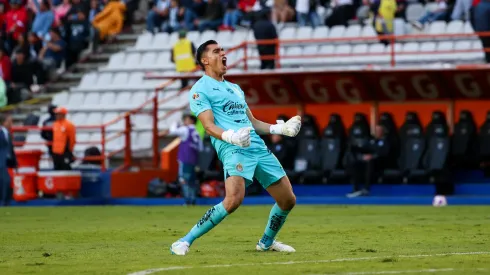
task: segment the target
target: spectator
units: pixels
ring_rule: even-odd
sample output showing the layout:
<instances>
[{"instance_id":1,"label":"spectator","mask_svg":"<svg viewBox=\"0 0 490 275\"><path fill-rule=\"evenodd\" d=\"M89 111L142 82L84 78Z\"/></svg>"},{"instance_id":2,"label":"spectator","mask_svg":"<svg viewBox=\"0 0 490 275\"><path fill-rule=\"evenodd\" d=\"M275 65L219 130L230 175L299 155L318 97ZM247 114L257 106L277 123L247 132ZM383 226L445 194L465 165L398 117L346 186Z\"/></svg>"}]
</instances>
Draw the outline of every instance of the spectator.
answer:
<instances>
[{"instance_id":1,"label":"spectator","mask_svg":"<svg viewBox=\"0 0 490 275\"><path fill-rule=\"evenodd\" d=\"M11 55L11 59L14 59L15 58L15 54L22 49L28 47L27 34L27 33L22 34L24 35L19 36L17 40L17 44L13 50L12 51Z\"/></svg>"},{"instance_id":2,"label":"spectator","mask_svg":"<svg viewBox=\"0 0 490 275\"><path fill-rule=\"evenodd\" d=\"M411 22L414 27L420 30L423 30L425 24L433 22L433 21L444 20L447 14L447 4L446 0L437 0L437 9L433 11L427 11L425 15L421 17L418 21Z\"/></svg>"},{"instance_id":3,"label":"spectator","mask_svg":"<svg viewBox=\"0 0 490 275\"><path fill-rule=\"evenodd\" d=\"M185 8L184 16L185 26L187 30L195 30L196 28L194 21L203 16L206 9L206 3L202 0L182 0L182 4Z\"/></svg>"},{"instance_id":4,"label":"spectator","mask_svg":"<svg viewBox=\"0 0 490 275\"><path fill-rule=\"evenodd\" d=\"M11 77L11 61L8 55L6 50L2 47L0 50L0 77L4 80L7 87L10 85Z\"/></svg>"},{"instance_id":5,"label":"spectator","mask_svg":"<svg viewBox=\"0 0 490 275\"><path fill-rule=\"evenodd\" d=\"M49 0L42 0L41 4L36 0L32 0L35 6L36 10L36 15L33 21L31 31L37 35L37 36L43 40L47 37L46 36L54 22L55 17L53 12L51 8Z\"/></svg>"},{"instance_id":6,"label":"spectator","mask_svg":"<svg viewBox=\"0 0 490 275\"><path fill-rule=\"evenodd\" d=\"M171 62L176 64L176 71L180 73L192 72L196 67L196 63L194 58L196 51L195 45L191 41L186 38L186 32L182 30L179 34L179 39L174 46L171 57ZM182 88L185 88L188 84L188 79L181 79Z\"/></svg>"},{"instance_id":7,"label":"spectator","mask_svg":"<svg viewBox=\"0 0 490 275\"><path fill-rule=\"evenodd\" d=\"M334 6L332 12L330 16L326 18L325 23L325 25L329 27L330 28L337 25L342 25L346 26L348 25L348 21L354 17L356 11L355 10L352 0L335 0L333 3Z\"/></svg>"},{"instance_id":8,"label":"spectator","mask_svg":"<svg viewBox=\"0 0 490 275\"><path fill-rule=\"evenodd\" d=\"M53 164L55 170L71 170L71 164L74 160L73 150L76 142L76 130L74 125L70 121L66 119L67 109L62 107L58 107L54 111L56 115L56 120L53 124L53 133L52 154Z\"/></svg>"},{"instance_id":9,"label":"spectator","mask_svg":"<svg viewBox=\"0 0 490 275\"><path fill-rule=\"evenodd\" d=\"M182 27L181 23L181 19L184 13L184 10L179 7L179 5L178 0L170 0L170 3L168 20L163 24L162 29L163 30L169 33L180 30Z\"/></svg>"},{"instance_id":10,"label":"spectator","mask_svg":"<svg viewBox=\"0 0 490 275\"><path fill-rule=\"evenodd\" d=\"M196 178L195 171L198 160L199 154L203 147L203 145L195 126L197 119L194 115L186 114L183 117L183 125L178 127L173 127L165 133L177 136L180 138L181 142L178 149L179 176L179 182L181 185L186 205L194 205L195 203L197 193L199 189L199 185Z\"/></svg>"},{"instance_id":11,"label":"spectator","mask_svg":"<svg viewBox=\"0 0 490 275\"><path fill-rule=\"evenodd\" d=\"M63 26L65 31L65 39L67 43L67 48L65 64L67 68L79 61L80 52L88 46L88 39L90 31L88 17L88 8L85 4L85 2L80 2L80 0L72 0L72 4L67 14L62 19Z\"/></svg>"},{"instance_id":12,"label":"spectator","mask_svg":"<svg viewBox=\"0 0 490 275\"><path fill-rule=\"evenodd\" d=\"M17 52L15 56L14 60L12 64L12 81L10 91L8 95L9 104L16 104L28 97L28 93L32 84L34 83L34 78L35 72L33 64L28 61L28 48L24 47ZM27 91L27 95L23 95L23 91Z\"/></svg>"},{"instance_id":13,"label":"spectator","mask_svg":"<svg viewBox=\"0 0 490 275\"><path fill-rule=\"evenodd\" d=\"M306 26L309 22L314 29L316 27L322 24L321 23L319 16L316 11L318 4L317 0L296 0L296 12L298 24L301 28L301 26Z\"/></svg>"},{"instance_id":14,"label":"spectator","mask_svg":"<svg viewBox=\"0 0 490 275\"><path fill-rule=\"evenodd\" d=\"M39 55L39 59L41 60L45 70L49 72L51 70L60 67L63 60L65 56L66 50L66 42L61 38L61 34L58 28L51 28L49 33L50 37L50 41L48 41L41 51Z\"/></svg>"},{"instance_id":15,"label":"spectator","mask_svg":"<svg viewBox=\"0 0 490 275\"><path fill-rule=\"evenodd\" d=\"M62 21L68 13L71 8L71 0L63 0L62 4L58 5L54 10L55 20L56 25L60 25Z\"/></svg>"},{"instance_id":16,"label":"spectator","mask_svg":"<svg viewBox=\"0 0 490 275\"><path fill-rule=\"evenodd\" d=\"M235 0L228 0L224 1L225 12L223 20L223 24L220 28L220 30L234 30L238 24L243 14L242 13L237 7L237 4Z\"/></svg>"},{"instance_id":17,"label":"spectator","mask_svg":"<svg viewBox=\"0 0 490 275\"><path fill-rule=\"evenodd\" d=\"M221 25L223 21L224 9L221 3L217 0L208 0L205 12L203 16L195 21L195 25L197 26L199 31L202 32L209 29L216 30Z\"/></svg>"},{"instance_id":18,"label":"spectator","mask_svg":"<svg viewBox=\"0 0 490 275\"><path fill-rule=\"evenodd\" d=\"M21 35L25 32L28 21L27 15L27 11L23 5L22 7L22 0L10 0L11 9L5 14L5 25L7 37L6 38L6 42L9 52L16 46L16 42Z\"/></svg>"},{"instance_id":19,"label":"spectator","mask_svg":"<svg viewBox=\"0 0 490 275\"><path fill-rule=\"evenodd\" d=\"M254 23L253 28L254 35L256 40L264 40L277 39L278 37L277 32L275 27L269 19L270 13L265 12L260 15L258 20ZM258 46L259 54L261 58L261 69L275 69L275 59L262 59L263 57L268 56L275 56L276 52L276 44L271 44L267 45L263 44Z\"/></svg>"},{"instance_id":20,"label":"spectator","mask_svg":"<svg viewBox=\"0 0 490 275\"><path fill-rule=\"evenodd\" d=\"M124 3L118 0L107 0L109 1L102 11L98 14L95 17L92 24L94 28L94 47L93 51L98 53L98 47L101 41L114 36L120 33L122 29L124 21L124 12L126 8Z\"/></svg>"},{"instance_id":21,"label":"spectator","mask_svg":"<svg viewBox=\"0 0 490 275\"><path fill-rule=\"evenodd\" d=\"M387 166L387 161L390 151L390 143L386 134L384 127L378 124L375 129L375 137L368 140L368 144L354 144L350 146L350 153L354 160L351 167L351 180L353 184L354 192L347 195L349 197L368 196L371 182L379 177L380 172L384 170ZM363 187L359 186L364 183Z\"/></svg>"},{"instance_id":22,"label":"spectator","mask_svg":"<svg viewBox=\"0 0 490 275\"><path fill-rule=\"evenodd\" d=\"M397 10L397 4L395 0L381 0L375 19L375 28L378 35L389 35L393 34L393 29L395 14ZM390 39L381 39L381 42L387 45L390 43Z\"/></svg>"},{"instance_id":23,"label":"spectator","mask_svg":"<svg viewBox=\"0 0 490 275\"><path fill-rule=\"evenodd\" d=\"M29 56L29 60L37 59L38 56L43 47L42 43L35 33L30 32L27 37L28 37Z\"/></svg>"},{"instance_id":24,"label":"spectator","mask_svg":"<svg viewBox=\"0 0 490 275\"><path fill-rule=\"evenodd\" d=\"M52 127L53 124L56 120L56 115L55 111L57 107L56 105L49 105L48 108L49 117L43 122L43 127ZM41 137L47 142L53 142L53 130L46 130L46 129L41 131ZM52 145L49 144L47 145L49 154L53 157L52 154Z\"/></svg>"},{"instance_id":25,"label":"spectator","mask_svg":"<svg viewBox=\"0 0 490 275\"><path fill-rule=\"evenodd\" d=\"M292 20L295 12L293 8L289 5L287 0L274 0L274 3L272 13L272 21L277 24L282 24L288 22Z\"/></svg>"},{"instance_id":26,"label":"spectator","mask_svg":"<svg viewBox=\"0 0 490 275\"><path fill-rule=\"evenodd\" d=\"M396 3L396 10L395 17L397 18L401 18L405 20L406 20L406 9L407 5L406 0L397 0Z\"/></svg>"},{"instance_id":27,"label":"spectator","mask_svg":"<svg viewBox=\"0 0 490 275\"><path fill-rule=\"evenodd\" d=\"M453 9L451 16L452 21L453 20L459 20L464 19L465 21L469 21L470 19L470 11L472 4L473 0L456 0Z\"/></svg>"},{"instance_id":28,"label":"spectator","mask_svg":"<svg viewBox=\"0 0 490 275\"><path fill-rule=\"evenodd\" d=\"M155 29L159 29L163 22L168 19L169 13L170 0L158 0L152 10L148 12L147 18L146 21L147 29L150 33L154 33Z\"/></svg>"},{"instance_id":29,"label":"spectator","mask_svg":"<svg viewBox=\"0 0 490 275\"><path fill-rule=\"evenodd\" d=\"M490 32L490 23L488 19L490 15L490 2L482 0L476 6L473 11L474 17L473 21L474 25L474 30L477 32ZM480 36L481 41L484 49L490 49L490 36ZM485 59L487 63L490 63L490 52L485 52Z\"/></svg>"},{"instance_id":30,"label":"spectator","mask_svg":"<svg viewBox=\"0 0 490 275\"><path fill-rule=\"evenodd\" d=\"M9 205L12 193L11 190L11 180L10 176L8 172L8 168L17 168L17 162L14 150L12 141L13 141L10 131L12 124L12 119L10 115L4 114L0 116L0 205L5 206Z\"/></svg>"},{"instance_id":31,"label":"spectator","mask_svg":"<svg viewBox=\"0 0 490 275\"><path fill-rule=\"evenodd\" d=\"M1 77L0 79L0 108L7 106L8 101L7 96L7 87L3 79Z\"/></svg>"},{"instance_id":32,"label":"spectator","mask_svg":"<svg viewBox=\"0 0 490 275\"><path fill-rule=\"evenodd\" d=\"M249 20L253 17L254 11L254 7L257 1L258 0L238 0L238 7L237 14L234 15L239 17L237 20L237 25L240 20L244 21L245 20ZM234 20L233 17L232 20Z\"/></svg>"}]
</instances>

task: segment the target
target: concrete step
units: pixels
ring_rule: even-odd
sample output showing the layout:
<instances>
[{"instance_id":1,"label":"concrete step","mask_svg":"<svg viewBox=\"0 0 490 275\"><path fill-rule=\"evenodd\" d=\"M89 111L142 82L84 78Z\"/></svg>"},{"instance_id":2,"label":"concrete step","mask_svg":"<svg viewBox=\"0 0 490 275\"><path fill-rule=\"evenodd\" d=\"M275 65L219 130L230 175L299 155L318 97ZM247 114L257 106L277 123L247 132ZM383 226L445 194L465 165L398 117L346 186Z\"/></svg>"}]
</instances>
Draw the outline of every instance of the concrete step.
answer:
<instances>
[{"instance_id":1,"label":"concrete step","mask_svg":"<svg viewBox=\"0 0 490 275\"><path fill-rule=\"evenodd\" d=\"M67 72L59 76L59 80L66 81L74 82L76 81L80 81L84 74L83 72Z\"/></svg>"}]
</instances>

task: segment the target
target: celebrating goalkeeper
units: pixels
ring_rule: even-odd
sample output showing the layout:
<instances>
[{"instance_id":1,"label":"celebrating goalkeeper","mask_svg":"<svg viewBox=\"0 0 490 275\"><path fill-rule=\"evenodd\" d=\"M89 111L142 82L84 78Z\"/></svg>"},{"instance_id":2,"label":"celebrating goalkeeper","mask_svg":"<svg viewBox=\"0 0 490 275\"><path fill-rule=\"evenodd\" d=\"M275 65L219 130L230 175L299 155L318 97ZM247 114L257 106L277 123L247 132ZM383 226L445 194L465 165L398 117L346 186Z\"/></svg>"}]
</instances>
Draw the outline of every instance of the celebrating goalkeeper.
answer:
<instances>
[{"instance_id":1,"label":"celebrating goalkeeper","mask_svg":"<svg viewBox=\"0 0 490 275\"><path fill-rule=\"evenodd\" d=\"M227 69L225 52L216 41L210 40L201 45L197 50L196 55L198 64L204 69L205 73L194 85L190 91L189 98L191 110L201 121L206 131L212 138L212 143L224 167L226 195L223 201L209 209L187 235L172 244L170 250L174 255L186 255L194 241L209 231L240 206L244 198L246 186L251 185L254 176L277 202L272 208L264 234L255 247L257 251L267 251L295 252L294 247L275 241L276 236L283 225L289 213L295 205L296 199L289 180L277 158L268 150L264 142L257 134L280 134L292 137L297 135L301 126L301 119L298 115L285 122L280 121L274 125L268 124L254 118L245 100L244 93L239 86L223 79Z\"/></svg>"}]
</instances>

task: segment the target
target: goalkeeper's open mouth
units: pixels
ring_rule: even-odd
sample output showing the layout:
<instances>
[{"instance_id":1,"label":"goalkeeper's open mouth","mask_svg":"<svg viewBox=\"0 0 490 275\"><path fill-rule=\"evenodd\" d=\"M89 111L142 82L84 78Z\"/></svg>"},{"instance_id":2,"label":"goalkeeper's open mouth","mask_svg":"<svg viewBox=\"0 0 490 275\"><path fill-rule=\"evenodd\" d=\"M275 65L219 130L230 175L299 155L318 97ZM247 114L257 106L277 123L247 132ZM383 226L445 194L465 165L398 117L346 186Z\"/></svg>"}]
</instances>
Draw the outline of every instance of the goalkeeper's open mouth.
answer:
<instances>
[{"instance_id":1,"label":"goalkeeper's open mouth","mask_svg":"<svg viewBox=\"0 0 490 275\"><path fill-rule=\"evenodd\" d=\"M222 57L222 63L225 69L227 69L227 59L224 55L224 57Z\"/></svg>"}]
</instances>

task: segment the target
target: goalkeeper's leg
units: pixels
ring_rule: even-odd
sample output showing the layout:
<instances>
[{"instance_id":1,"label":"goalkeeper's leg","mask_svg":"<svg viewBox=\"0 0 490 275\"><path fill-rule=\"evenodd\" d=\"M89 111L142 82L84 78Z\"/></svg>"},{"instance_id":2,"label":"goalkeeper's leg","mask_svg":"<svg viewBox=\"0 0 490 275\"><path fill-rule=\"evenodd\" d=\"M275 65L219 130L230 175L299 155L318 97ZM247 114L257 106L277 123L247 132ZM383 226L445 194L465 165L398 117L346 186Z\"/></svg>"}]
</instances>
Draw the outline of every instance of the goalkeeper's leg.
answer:
<instances>
[{"instance_id":1,"label":"goalkeeper's leg","mask_svg":"<svg viewBox=\"0 0 490 275\"><path fill-rule=\"evenodd\" d=\"M235 211L241 204L245 195L245 178L238 176L230 176L225 180L226 195L224 200L220 203L210 208L191 230L184 237L172 244L170 249L173 255L186 255L189 250L190 245L198 238L205 234L217 225L228 215Z\"/></svg>"},{"instance_id":2,"label":"goalkeeper's leg","mask_svg":"<svg viewBox=\"0 0 490 275\"><path fill-rule=\"evenodd\" d=\"M270 251L291 252L295 252L295 249L288 245L276 241L275 239L285 222L288 215L295 205L296 203L296 198L293 192L290 182L277 158L268 150L264 150L260 156L260 160L257 167L255 176L261 184L275 200L276 202L271 210L266 228L262 237L257 244L256 249L259 251Z\"/></svg>"}]
</instances>

